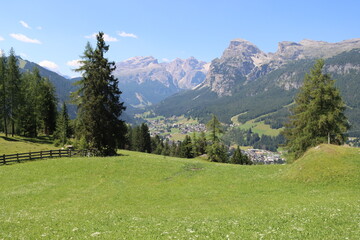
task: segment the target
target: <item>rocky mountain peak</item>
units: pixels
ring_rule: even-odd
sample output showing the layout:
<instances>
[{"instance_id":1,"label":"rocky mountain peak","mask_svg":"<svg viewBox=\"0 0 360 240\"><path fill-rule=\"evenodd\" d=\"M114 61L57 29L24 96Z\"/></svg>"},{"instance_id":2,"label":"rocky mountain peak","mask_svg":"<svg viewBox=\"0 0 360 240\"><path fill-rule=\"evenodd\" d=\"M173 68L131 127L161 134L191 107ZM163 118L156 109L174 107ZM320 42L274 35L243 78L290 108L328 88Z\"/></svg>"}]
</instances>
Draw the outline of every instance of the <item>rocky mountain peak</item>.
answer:
<instances>
[{"instance_id":1,"label":"rocky mountain peak","mask_svg":"<svg viewBox=\"0 0 360 240\"><path fill-rule=\"evenodd\" d=\"M131 68L140 68L149 66L151 64L158 64L158 60L151 56L137 56L124 60L123 62L117 63L120 65Z\"/></svg>"},{"instance_id":2,"label":"rocky mountain peak","mask_svg":"<svg viewBox=\"0 0 360 240\"><path fill-rule=\"evenodd\" d=\"M231 58L235 57L240 58L244 57L247 58L251 57L255 55L259 55L260 54L265 55L257 46L250 42L246 40L242 39L235 39L230 42L229 46L224 52L221 58Z\"/></svg>"}]
</instances>

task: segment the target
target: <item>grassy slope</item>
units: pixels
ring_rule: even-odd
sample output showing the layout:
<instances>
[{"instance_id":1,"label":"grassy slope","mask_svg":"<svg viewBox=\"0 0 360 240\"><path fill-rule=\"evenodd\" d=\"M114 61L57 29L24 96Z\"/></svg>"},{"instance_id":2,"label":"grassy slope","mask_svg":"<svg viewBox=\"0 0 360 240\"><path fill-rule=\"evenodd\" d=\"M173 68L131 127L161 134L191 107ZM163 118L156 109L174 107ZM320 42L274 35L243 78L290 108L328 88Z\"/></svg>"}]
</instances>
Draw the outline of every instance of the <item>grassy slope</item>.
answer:
<instances>
[{"instance_id":1,"label":"grassy slope","mask_svg":"<svg viewBox=\"0 0 360 240\"><path fill-rule=\"evenodd\" d=\"M0 167L0 223L0 239L61 239L86 239L96 235L102 239L255 239L360 239L360 178L349 178L340 174L334 181L318 179L309 183L303 176L314 175L310 170L302 171L300 175L294 176L296 167L308 170L311 153L293 165L267 166L244 166L210 163L198 160L179 159L139 153L121 151L125 156L101 158L52 159ZM333 148L344 156L353 172L360 172L358 149ZM335 159L332 163L343 159Z\"/></svg>"},{"instance_id":2,"label":"grassy slope","mask_svg":"<svg viewBox=\"0 0 360 240\"><path fill-rule=\"evenodd\" d=\"M43 137L34 138L18 137L20 136L11 137L10 135L6 138L4 134L0 132L0 155L4 154L23 153L33 151L31 152L39 151L43 151L55 149L59 149L53 145L52 140L48 137L43 136Z\"/></svg>"},{"instance_id":3,"label":"grassy slope","mask_svg":"<svg viewBox=\"0 0 360 240\"><path fill-rule=\"evenodd\" d=\"M240 129L246 130L251 129L254 133L258 133L260 136L263 135L275 136L279 135L279 134L282 129L272 129L269 124L265 124L265 121L256 122L256 120L262 117L269 115L270 114L266 114L256 118L248 121L244 123L239 122L238 117L242 115L246 114L246 111L245 113L241 113L232 117L231 120L233 124L238 125Z\"/></svg>"}]
</instances>

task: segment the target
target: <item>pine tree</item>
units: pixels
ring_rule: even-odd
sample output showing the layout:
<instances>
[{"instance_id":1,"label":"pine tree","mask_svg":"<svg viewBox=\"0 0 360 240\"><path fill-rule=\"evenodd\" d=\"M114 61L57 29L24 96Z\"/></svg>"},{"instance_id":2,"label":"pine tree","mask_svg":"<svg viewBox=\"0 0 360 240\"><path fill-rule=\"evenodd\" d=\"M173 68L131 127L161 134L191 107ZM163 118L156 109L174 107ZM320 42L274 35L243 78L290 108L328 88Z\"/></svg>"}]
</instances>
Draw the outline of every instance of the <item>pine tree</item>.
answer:
<instances>
[{"instance_id":1,"label":"pine tree","mask_svg":"<svg viewBox=\"0 0 360 240\"><path fill-rule=\"evenodd\" d=\"M82 66L75 71L82 72L82 80L78 81L79 89L74 95L75 101L78 105L78 119L77 138L84 137L87 142L89 147L102 156L111 155L115 154L120 141L124 141L125 129L124 122L119 119L125 108L120 100L120 96L122 92L118 89L118 80L111 74L115 69L115 63L107 61L109 60L103 56L109 50L109 46L105 44L103 31L97 35L97 45L94 50L88 42L85 48L84 54L81 62Z\"/></svg>"},{"instance_id":2,"label":"pine tree","mask_svg":"<svg viewBox=\"0 0 360 240\"><path fill-rule=\"evenodd\" d=\"M161 155L168 156L170 155L170 151L171 151L169 143L169 141L170 140L166 139L163 149L161 153Z\"/></svg>"},{"instance_id":3,"label":"pine tree","mask_svg":"<svg viewBox=\"0 0 360 240\"><path fill-rule=\"evenodd\" d=\"M251 165L252 163L246 154L242 154L240 147L238 146L230 160L230 163L235 164L247 165Z\"/></svg>"},{"instance_id":4,"label":"pine tree","mask_svg":"<svg viewBox=\"0 0 360 240\"><path fill-rule=\"evenodd\" d=\"M60 113L57 119L56 126L56 131L54 134L55 137L58 141L61 146L65 145L70 137L71 130L69 122L69 116L67 111L67 107L65 102L63 102L62 108Z\"/></svg>"},{"instance_id":5,"label":"pine tree","mask_svg":"<svg viewBox=\"0 0 360 240\"><path fill-rule=\"evenodd\" d=\"M56 127L57 107L57 100L55 94L55 88L51 82L46 78L41 78L40 86L38 87L40 91L38 91L39 96L39 103L38 101L39 107L40 121L41 121L43 129L45 135L49 135L54 133Z\"/></svg>"},{"instance_id":6,"label":"pine tree","mask_svg":"<svg viewBox=\"0 0 360 240\"><path fill-rule=\"evenodd\" d=\"M11 133L13 137L15 133L15 124L18 117L20 97L20 90L21 86L20 77L21 77L19 69L13 48L11 48L9 57L8 58L7 78L8 88L8 100L9 98L8 104L9 118L11 126Z\"/></svg>"},{"instance_id":7,"label":"pine tree","mask_svg":"<svg viewBox=\"0 0 360 240\"><path fill-rule=\"evenodd\" d=\"M151 143L151 139L148 126L144 123L142 123L140 127L140 138L142 138L138 140L140 140L140 151L143 152L151 153L152 152Z\"/></svg>"},{"instance_id":8,"label":"pine tree","mask_svg":"<svg viewBox=\"0 0 360 240\"><path fill-rule=\"evenodd\" d=\"M211 119L206 125L207 130L210 132L210 137L213 143L219 141L219 135L223 132L221 124L215 115L213 114Z\"/></svg>"},{"instance_id":9,"label":"pine tree","mask_svg":"<svg viewBox=\"0 0 360 240\"><path fill-rule=\"evenodd\" d=\"M21 98L18 118L17 123L18 130L19 134L24 136L31 137L35 137L37 134L37 121L36 108L37 102L35 98L36 92L34 89L34 83L33 85L34 78L34 74L31 72L27 72L22 75Z\"/></svg>"},{"instance_id":10,"label":"pine tree","mask_svg":"<svg viewBox=\"0 0 360 240\"><path fill-rule=\"evenodd\" d=\"M1 110L1 114L3 122L3 128L6 138L8 135L8 130L7 121L9 117L8 115L8 111L7 96L8 96L7 91L7 66L6 57L3 55L1 55L0 58L0 101L1 105L0 106Z\"/></svg>"},{"instance_id":11,"label":"pine tree","mask_svg":"<svg viewBox=\"0 0 360 240\"><path fill-rule=\"evenodd\" d=\"M197 143L196 144L198 149L197 150L199 155L202 155L206 153L207 145L207 141L206 137L205 132L201 131L203 132L200 132L200 136L197 140Z\"/></svg>"},{"instance_id":12,"label":"pine tree","mask_svg":"<svg viewBox=\"0 0 360 240\"><path fill-rule=\"evenodd\" d=\"M193 147L190 136L186 135L181 145L180 156L184 158L192 158L194 157L193 152Z\"/></svg>"},{"instance_id":13,"label":"pine tree","mask_svg":"<svg viewBox=\"0 0 360 240\"><path fill-rule=\"evenodd\" d=\"M294 155L295 159L300 157L307 149L322 143L342 144L345 140L345 132L349 129L349 125L344 113L345 109L345 105L342 99L339 91L334 85L335 81L327 74L323 74L322 71L324 64L324 60L319 59L314 65L309 74L305 75L304 83L295 99L295 106L292 110L292 114L284 132L286 139L286 146L289 152Z\"/></svg>"},{"instance_id":14,"label":"pine tree","mask_svg":"<svg viewBox=\"0 0 360 240\"><path fill-rule=\"evenodd\" d=\"M208 146L207 149L207 153L208 157L211 162L218 162L227 163L228 161L227 150L226 146L221 143L217 141L216 140L213 144Z\"/></svg>"}]
</instances>

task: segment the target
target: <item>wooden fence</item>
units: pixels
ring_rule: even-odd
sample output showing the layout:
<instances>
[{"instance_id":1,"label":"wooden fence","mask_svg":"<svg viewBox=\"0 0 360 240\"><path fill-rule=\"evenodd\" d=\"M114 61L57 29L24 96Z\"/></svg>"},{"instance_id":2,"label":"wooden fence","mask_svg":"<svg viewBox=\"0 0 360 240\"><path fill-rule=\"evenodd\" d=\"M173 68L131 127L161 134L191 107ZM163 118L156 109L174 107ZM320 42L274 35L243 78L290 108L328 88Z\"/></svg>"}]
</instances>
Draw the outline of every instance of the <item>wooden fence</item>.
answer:
<instances>
[{"instance_id":1,"label":"wooden fence","mask_svg":"<svg viewBox=\"0 0 360 240\"><path fill-rule=\"evenodd\" d=\"M87 156L92 155L91 151L85 150L69 150L71 149L64 150L60 149L58 150L54 150L35 152L21 153L6 155L0 155L0 165L5 165L5 164L18 162L29 161L46 158L62 157L83 156Z\"/></svg>"}]
</instances>

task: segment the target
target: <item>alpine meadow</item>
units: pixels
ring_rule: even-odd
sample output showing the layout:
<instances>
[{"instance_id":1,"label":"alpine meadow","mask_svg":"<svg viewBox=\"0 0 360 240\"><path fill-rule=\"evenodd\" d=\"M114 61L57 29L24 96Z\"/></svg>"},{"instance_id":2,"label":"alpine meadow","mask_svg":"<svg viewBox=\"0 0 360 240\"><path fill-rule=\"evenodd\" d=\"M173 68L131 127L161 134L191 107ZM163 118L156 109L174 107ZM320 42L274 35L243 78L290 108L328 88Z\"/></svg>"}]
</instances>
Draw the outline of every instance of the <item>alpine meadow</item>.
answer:
<instances>
[{"instance_id":1,"label":"alpine meadow","mask_svg":"<svg viewBox=\"0 0 360 240\"><path fill-rule=\"evenodd\" d=\"M322 0L297 2L279 1L196 1L184 0L179 2L106 0L101 2L89 0L50 2L44 0L3 2L0 36L0 239L279 239L341 239L360 240L360 61L359 2L348 0L334 4Z\"/></svg>"}]
</instances>

